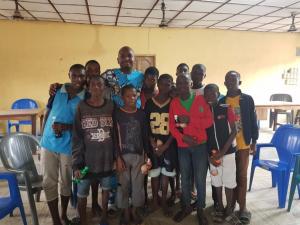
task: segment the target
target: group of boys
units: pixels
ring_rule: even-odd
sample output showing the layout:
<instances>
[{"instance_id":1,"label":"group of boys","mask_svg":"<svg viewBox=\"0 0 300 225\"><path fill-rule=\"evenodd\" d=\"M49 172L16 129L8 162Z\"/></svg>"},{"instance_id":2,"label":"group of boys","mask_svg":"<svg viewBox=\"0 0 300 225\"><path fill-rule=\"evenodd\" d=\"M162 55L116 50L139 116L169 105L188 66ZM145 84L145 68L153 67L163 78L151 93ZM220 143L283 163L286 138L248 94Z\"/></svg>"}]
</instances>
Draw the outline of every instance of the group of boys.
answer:
<instances>
[{"instance_id":1,"label":"group of boys","mask_svg":"<svg viewBox=\"0 0 300 225\"><path fill-rule=\"evenodd\" d=\"M135 224L142 224L142 218L138 209L144 207L148 198L147 191L148 175L151 179L152 197L151 212L161 207L165 216L172 216L171 207L180 189L181 209L173 216L174 221L180 222L196 208L199 225L207 225L208 221L205 215L206 182L207 170L210 169L215 212L214 222L228 222L232 224L250 224L251 214L246 207L247 171L250 151L255 152L255 143L259 136L253 99L240 91L240 73L231 70L226 74L224 83L228 91L226 96L221 97L218 86L214 84L202 85L206 74L206 67L201 64L194 65L190 75L188 64L182 63L177 67L175 84L171 75L167 74L160 75L156 67L149 67L144 74L133 69L134 53L130 47L125 46L118 51L118 62L121 68L108 70L101 75L99 62L92 60L88 61L85 66L78 64L71 66L69 73L70 83L51 85L46 117L43 134L41 141L43 166L43 185L49 209L54 225L63 225L72 224L67 215L68 202L71 194L72 176L79 181L77 194L78 200L77 207L81 225L87 225L86 207L90 186L92 190L92 212L101 214L100 225L108 224L108 208L109 198L113 203L116 191L117 208L121 209L120 224L127 225L131 221ZM228 206L224 207L222 200L222 186L224 186ZM60 182L61 217L58 208L58 184ZM102 189L101 208L98 203L98 193L99 183ZM233 213L237 201L239 205L239 213ZM171 197L167 199L169 183L171 188ZM192 203L193 193L197 200ZM86 174L82 174L83 168L87 170Z\"/></svg>"}]
</instances>

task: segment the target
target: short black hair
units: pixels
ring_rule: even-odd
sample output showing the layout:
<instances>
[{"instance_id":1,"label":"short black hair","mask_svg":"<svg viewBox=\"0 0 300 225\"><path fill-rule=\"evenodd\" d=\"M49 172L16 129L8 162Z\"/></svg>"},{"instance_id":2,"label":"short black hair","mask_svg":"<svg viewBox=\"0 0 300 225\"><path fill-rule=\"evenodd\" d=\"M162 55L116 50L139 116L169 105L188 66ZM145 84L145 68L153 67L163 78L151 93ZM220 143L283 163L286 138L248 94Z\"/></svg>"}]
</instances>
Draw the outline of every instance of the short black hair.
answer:
<instances>
[{"instance_id":1,"label":"short black hair","mask_svg":"<svg viewBox=\"0 0 300 225\"><path fill-rule=\"evenodd\" d=\"M83 70L85 75L85 67L81 64L74 64L70 67L69 72L71 72L73 70Z\"/></svg>"},{"instance_id":2,"label":"short black hair","mask_svg":"<svg viewBox=\"0 0 300 225\"><path fill-rule=\"evenodd\" d=\"M186 66L189 70L189 66L185 63L181 63L177 66L177 70L180 68Z\"/></svg>"},{"instance_id":3,"label":"short black hair","mask_svg":"<svg viewBox=\"0 0 300 225\"><path fill-rule=\"evenodd\" d=\"M146 75L150 75L154 76L158 78L159 74L159 70L155 67L153 66L151 66L146 69L144 74Z\"/></svg>"},{"instance_id":4,"label":"short black hair","mask_svg":"<svg viewBox=\"0 0 300 225\"><path fill-rule=\"evenodd\" d=\"M136 90L136 88L131 84L127 84L129 85L124 85L126 86L122 87L121 92L121 96L124 96L125 92L130 89L132 89Z\"/></svg>"},{"instance_id":5,"label":"short black hair","mask_svg":"<svg viewBox=\"0 0 300 225\"><path fill-rule=\"evenodd\" d=\"M164 74L160 75L158 79L158 83L159 83L163 80L170 80L173 84L173 77L169 74Z\"/></svg>"},{"instance_id":6,"label":"short black hair","mask_svg":"<svg viewBox=\"0 0 300 225\"><path fill-rule=\"evenodd\" d=\"M219 92L219 88L218 85L217 85L213 83L209 83L211 84L207 84L204 89L204 93L205 92L209 90L214 90L218 92Z\"/></svg>"},{"instance_id":7,"label":"short black hair","mask_svg":"<svg viewBox=\"0 0 300 225\"><path fill-rule=\"evenodd\" d=\"M201 69L204 73L206 73L206 69L205 65L201 64L195 64L194 66L193 64L192 71L195 69L199 69L197 68Z\"/></svg>"},{"instance_id":8,"label":"short black hair","mask_svg":"<svg viewBox=\"0 0 300 225\"><path fill-rule=\"evenodd\" d=\"M237 79L241 79L240 73L236 71L232 70L231 70L227 72L225 76L226 77L230 75L235 75L239 78Z\"/></svg>"},{"instance_id":9,"label":"short black hair","mask_svg":"<svg viewBox=\"0 0 300 225\"><path fill-rule=\"evenodd\" d=\"M85 67L85 68L90 64L95 64L99 66L100 68L100 63L98 61L94 60L90 60L86 62Z\"/></svg>"}]
</instances>

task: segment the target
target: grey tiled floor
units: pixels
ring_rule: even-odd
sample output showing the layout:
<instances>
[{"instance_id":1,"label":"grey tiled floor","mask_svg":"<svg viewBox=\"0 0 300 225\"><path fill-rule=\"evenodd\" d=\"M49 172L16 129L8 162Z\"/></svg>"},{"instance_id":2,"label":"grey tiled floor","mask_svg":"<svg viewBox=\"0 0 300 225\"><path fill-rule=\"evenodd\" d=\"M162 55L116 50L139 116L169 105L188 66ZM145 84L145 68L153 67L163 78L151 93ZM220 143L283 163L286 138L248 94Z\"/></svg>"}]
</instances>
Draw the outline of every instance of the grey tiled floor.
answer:
<instances>
[{"instance_id":1,"label":"grey tiled floor","mask_svg":"<svg viewBox=\"0 0 300 225\"><path fill-rule=\"evenodd\" d=\"M248 208L252 213L252 218L251 225L300 225L300 201L297 194L295 196L291 212L289 213L284 209L278 209L277 192L277 188L271 188L271 178L269 173L261 169L257 169L254 179L252 191L247 193L247 204ZM146 218L144 224L151 225L169 225L174 224L173 220L164 217L161 211L157 211ZM48 209L43 194L40 203L37 203L37 207L40 223L42 225L52 225ZM11 218L7 217L0 221L0 225L15 225L22 224L18 210L15 210L15 216ZM272 131L268 129L261 129L259 142L267 142L271 139ZM27 217L28 224L32 224L30 213L27 200L25 193L22 193L23 200ZM179 224L186 225L194 225L198 224L194 215L191 215ZM207 182L207 204L209 207L212 203L211 196L210 179L208 175ZM276 158L276 155L272 149L264 150L262 157L272 158ZM99 218L92 218L90 215L90 223L91 225L99 223ZM2 182L0 185L0 194L5 194L7 191ZM72 217L76 215L76 211L70 207L69 216ZM118 219L111 219L111 224L118 224ZM87 211L91 211L89 207Z\"/></svg>"}]
</instances>

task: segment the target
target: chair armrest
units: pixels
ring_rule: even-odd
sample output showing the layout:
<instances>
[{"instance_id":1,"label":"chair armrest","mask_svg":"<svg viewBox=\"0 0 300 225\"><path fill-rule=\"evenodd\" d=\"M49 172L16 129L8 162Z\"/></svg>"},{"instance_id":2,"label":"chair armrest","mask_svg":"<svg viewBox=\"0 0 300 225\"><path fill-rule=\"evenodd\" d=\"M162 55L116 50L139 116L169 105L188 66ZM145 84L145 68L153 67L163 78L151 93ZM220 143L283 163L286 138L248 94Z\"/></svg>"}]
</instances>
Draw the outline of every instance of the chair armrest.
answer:
<instances>
[{"instance_id":1,"label":"chair armrest","mask_svg":"<svg viewBox=\"0 0 300 225\"><path fill-rule=\"evenodd\" d=\"M11 168L5 168L10 172L12 172L18 174L23 174L26 172L24 170L20 170Z\"/></svg>"},{"instance_id":2,"label":"chair armrest","mask_svg":"<svg viewBox=\"0 0 300 225\"><path fill-rule=\"evenodd\" d=\"M271 143L260 143L255 146L258 148L269 147L273 147L275 146Z\"/></svg>"},{"instance_id":3,"label":"chair armrest","mask_svg":"<svg viewBox=\"0 0 300 225\"><path fill-rule=\"evenodd\" d=\"M7 180L8 183L10 188L10 192L12 192L11 187L12 186L17 186L18 184L16 174L12 172L0 172L0 180Z\"/></svg>"},{"instance_id":4,"label":"chair armrest","mask_svg":"<svg viewBox=\"0 0 300 225\"><path fill-rule=\"evenodd\" d=\"M271 143L260 143L256 145L256 152L254 156L253 155L253 159L259 159L260 155L260 150L267 147L276 147Z\"/></svg>"},{"instance_id":5,"label":"chair armrest","mask_svg":"<svg viewBox=\"0 0 300 225\"><path fill-rule=\"evenodd\" d=\"M12 177L16 177L15 173L9 172L0 172L0 180L8 180L9 181Z\"/></svg>"}]
</instances>

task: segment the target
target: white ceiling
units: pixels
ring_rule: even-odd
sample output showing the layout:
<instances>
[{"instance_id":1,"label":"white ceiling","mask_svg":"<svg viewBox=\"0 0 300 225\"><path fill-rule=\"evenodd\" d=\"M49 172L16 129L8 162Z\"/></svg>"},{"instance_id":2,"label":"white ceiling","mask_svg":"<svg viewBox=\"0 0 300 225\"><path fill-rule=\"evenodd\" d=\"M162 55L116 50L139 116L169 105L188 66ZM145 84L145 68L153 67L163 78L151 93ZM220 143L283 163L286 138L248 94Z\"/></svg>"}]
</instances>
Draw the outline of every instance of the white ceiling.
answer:
<instances>
[{"instance_id":1,"label":"white ceiling","mask_svg":"<svg viewBox=\"0 0 300 225\"><path fill-rule=\"evenodd\" d=\"M166 19L169 27L191 28L211 28L235 30L270 32L287 32L288 28L291 23L291 12L299 13L295 20L296 26L300 27L300 0L165 0L166 8ZM162 0L18 0L20 11L25 20L48 21L55 21L76 23L97 24L124 26L156 27L160 24L162 16L161 7ZM0 19L11 19L14 12L15 6L14 0L0 0Z\"/></svg>"}]
</instances>

